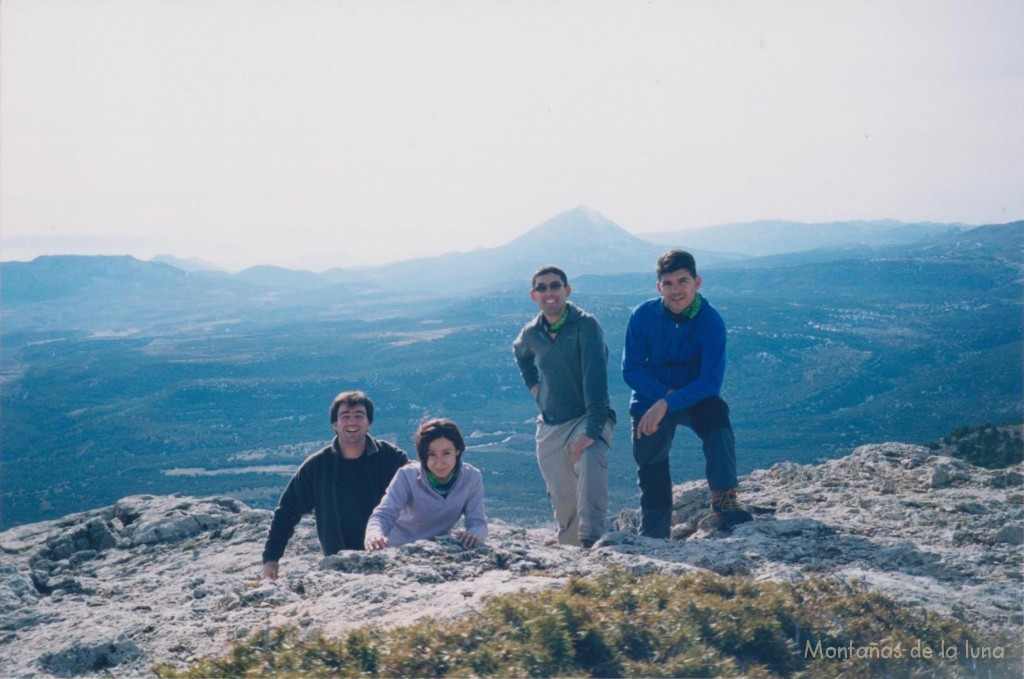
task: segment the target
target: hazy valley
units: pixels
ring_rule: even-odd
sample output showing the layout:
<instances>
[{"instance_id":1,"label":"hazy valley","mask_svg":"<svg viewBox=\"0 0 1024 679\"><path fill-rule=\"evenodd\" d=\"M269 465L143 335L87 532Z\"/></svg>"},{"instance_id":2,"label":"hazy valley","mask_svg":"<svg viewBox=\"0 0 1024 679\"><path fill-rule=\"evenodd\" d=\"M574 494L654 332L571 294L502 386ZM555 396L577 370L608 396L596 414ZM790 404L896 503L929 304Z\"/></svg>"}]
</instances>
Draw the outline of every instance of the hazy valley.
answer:
<instances>
[{"instance_id":1,"label":"hazy valley","mask_svg":"<svg viewBox=\"0 0 1024 679\"><path fill-rule=\"evenodd\" d=\"M630 308L654 295L653 260L666 246L642 240L582 209L559 217L501 248L362 270L335 269L319 274L264 267L235 275L186 271L164 263L101 257L51 257L2 266L2 527L7 527L113 503L122 496L143 493L229 494L257 507L272 507L292 469L329 437L327 406L338 390L362 387L379 405L372 432L411 450L411 433L423 415L452 417L470 434L468 459L484 470L489 514L526 523L548 520L550 510L532 454L534 406L512 362L510 340L536 310L527 293L529 272L544 262L561 263L570 274L574 300L601 320L611 354L610 385L619 423L611 457L612 508L636 504L634 468L628 444L628 391L618 370L624 331ZM707 299L719 309L731 330L725 396L732 408L742 474L786 460L802 463L846 453L857 445L891 440L925 443L961 425L1021 420L1023 223L971 229L952 225L917 226L910 243L879 237L877 244L831 242L827 248L758 257L697 251ZM672 458L675 482L702 477L703 463L695 437L680 434Z\"/></svg>"}]
</instances>

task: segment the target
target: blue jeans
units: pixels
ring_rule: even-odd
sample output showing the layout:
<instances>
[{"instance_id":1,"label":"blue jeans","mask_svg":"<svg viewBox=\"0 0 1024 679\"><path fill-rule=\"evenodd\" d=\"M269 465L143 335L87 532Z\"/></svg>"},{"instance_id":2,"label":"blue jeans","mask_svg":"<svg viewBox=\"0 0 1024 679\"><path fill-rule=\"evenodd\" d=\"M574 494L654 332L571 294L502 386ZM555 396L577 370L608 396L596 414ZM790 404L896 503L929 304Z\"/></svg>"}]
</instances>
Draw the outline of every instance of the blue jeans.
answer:
<instances>
[{"instance_id":1,"label":"blue jeans","mask_svg":"<svg viewBox=\"0 0 1024 679\"><path fill-rule=\"evenodd\" d=\"M672 485L669 464L669 455L677 426L684 425L693 430L701 440L706 463L706 478L711 491L720 492L737 487L734 435L729 418L729 408L724 400L716 396L699 402L685 410L666 414L654 434L637 439L636 429L643 414L631 416L632 426L633 455L638 465L638 482L641 493L641 532L652 537L668 537L672 506Z\"/></svg>"}]
</instances>

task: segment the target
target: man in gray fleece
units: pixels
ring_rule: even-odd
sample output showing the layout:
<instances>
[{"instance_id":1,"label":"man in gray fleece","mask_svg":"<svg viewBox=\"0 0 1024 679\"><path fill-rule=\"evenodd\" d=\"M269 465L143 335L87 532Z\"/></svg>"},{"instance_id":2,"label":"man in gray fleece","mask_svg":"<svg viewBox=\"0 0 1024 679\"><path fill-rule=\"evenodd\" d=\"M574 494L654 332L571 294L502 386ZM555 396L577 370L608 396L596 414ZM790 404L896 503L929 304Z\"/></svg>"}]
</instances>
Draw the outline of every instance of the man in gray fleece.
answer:
<instances>
[{"instance_id":1,"label":"man in gray fleece","mask_svg":"<svg viewBox=\"0 0 1024 679\"><path fill-rule=\"evenodd\" d=\"M605 533L608 507L608 475L607 454L612 438L615 420L608 393L607 372L608 351L600 325L594 317L568 301L571 290L564 270L546 265L533 274L530 294L542 313L525 325L513 344L515 359L527 387L533 393L540 411L536 431L536 447L539 466L554 508L559 543L589 548Z\"/></svg>"}]
</instances>

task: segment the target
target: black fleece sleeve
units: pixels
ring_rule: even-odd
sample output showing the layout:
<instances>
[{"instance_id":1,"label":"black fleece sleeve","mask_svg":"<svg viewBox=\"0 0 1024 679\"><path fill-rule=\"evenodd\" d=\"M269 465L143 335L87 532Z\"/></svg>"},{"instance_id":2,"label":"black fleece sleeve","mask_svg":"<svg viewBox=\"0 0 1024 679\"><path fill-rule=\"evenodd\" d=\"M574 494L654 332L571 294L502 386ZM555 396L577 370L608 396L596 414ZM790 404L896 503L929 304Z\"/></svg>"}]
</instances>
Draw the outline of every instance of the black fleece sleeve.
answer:
<instances>
[{"instance_id":1,"label":"black fleece sleeve","mask_svg":"<svg viewBox=\"0 0 1024 679\"><path fill-rule=\"evenodd\" d=\"M290 481L280 499L274 514L269 533L262 556L263 563L280 560L291 537L302 516L313 510L313 499L307 482L308 472L304 464L296 473Z\"/></svg>"}]
</instances>

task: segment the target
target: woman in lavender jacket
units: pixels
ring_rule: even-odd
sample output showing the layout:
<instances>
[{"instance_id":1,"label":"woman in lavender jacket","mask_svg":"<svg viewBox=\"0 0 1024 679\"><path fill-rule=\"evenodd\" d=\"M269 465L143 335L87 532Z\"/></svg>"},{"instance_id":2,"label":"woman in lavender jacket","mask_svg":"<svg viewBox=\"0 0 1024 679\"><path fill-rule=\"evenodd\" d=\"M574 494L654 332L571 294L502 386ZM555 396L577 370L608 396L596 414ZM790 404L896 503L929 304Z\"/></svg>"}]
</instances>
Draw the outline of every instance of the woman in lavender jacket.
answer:
<instances>
[{"instance_id":1,"label":"woman in lavender jacket","mask_svg":"<svg viewBox=\"0 0 1024 679\"><path fill-rule=\"evenodd\" d=\"M420 462L409 463L397 471L381 502L372 513L365 530L365 550L371 551L431 538L448 533L461 517L465 516L465 529L456 536L464 545L471 548L483 543L487 536L487 521L484 510L482 477L478 469L461 461L466 444L457 426L448 419L434 419L422 424L415 435L415 444Z\"/></svg>"}]
</instances>

